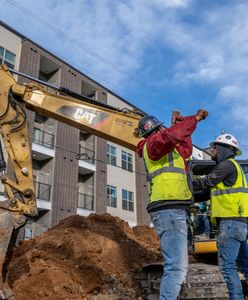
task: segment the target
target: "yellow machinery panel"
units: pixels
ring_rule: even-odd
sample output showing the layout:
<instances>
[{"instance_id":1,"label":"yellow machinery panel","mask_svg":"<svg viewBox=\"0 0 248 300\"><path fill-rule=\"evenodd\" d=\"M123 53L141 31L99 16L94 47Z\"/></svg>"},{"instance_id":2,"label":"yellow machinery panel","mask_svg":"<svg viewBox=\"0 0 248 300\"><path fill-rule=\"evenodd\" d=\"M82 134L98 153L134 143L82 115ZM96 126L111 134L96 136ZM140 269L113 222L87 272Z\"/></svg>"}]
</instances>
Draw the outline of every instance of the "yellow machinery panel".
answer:
<instances>
[{"instance_id":1,"label":"yellow machinery panel","mask_svg":"<svg viewBox=\"0 0 248 300\"><path fill-rule=\"evenodd\" d=\"M208 240L194 241L194 254L214 253L218 251L217 248L217 244L215 239L210 239Z\"/></svg>"}]
</instances>

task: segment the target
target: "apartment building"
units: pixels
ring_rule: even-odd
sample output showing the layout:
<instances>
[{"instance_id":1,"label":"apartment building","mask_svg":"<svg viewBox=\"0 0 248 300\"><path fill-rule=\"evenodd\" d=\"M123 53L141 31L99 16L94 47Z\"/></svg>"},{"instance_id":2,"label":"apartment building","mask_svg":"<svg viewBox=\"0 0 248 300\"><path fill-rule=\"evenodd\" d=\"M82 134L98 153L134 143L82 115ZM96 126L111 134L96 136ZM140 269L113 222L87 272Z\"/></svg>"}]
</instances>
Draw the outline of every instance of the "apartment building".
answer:
<instances>
[{"instance_id":1,"label":"apartment building","mask_svg":"<svg viewBox=\"0 0 248 300\"><path fill-rule=\"evenodd\" d=\"M39 216L28 221L25 230L26 239L40 234L66 217L73 214L86 216L93 212L102 214L106 212L126 220L131 226L149 224L149 219L145 209L148 199L144 173L143 162L133 151L63 123L31 111L27 111L32 147L34 178ZM40 46L4 23L0 22L0 63L5 63L10 67L33 77L57 86L62 86L92 98L93 101L97 101L121 108L137 108L61 59ZM23 83L29 81L18 75L18 82Z\"/></svg>"}]
</instances>

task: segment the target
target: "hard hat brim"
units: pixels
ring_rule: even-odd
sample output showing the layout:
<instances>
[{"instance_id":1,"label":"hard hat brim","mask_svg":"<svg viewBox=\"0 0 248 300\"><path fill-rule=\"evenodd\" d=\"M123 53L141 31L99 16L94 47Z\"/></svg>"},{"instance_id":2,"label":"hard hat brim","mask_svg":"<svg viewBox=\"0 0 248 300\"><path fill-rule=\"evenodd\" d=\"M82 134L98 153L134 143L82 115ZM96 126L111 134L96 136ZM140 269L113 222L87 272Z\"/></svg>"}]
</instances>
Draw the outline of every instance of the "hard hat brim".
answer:
<instances>
[{"instance_id":1,"label":"hard hat brim","mask_svg":"<svg viewBox=\"0 0 248 300\"><path fill-rule=\"evenodd\" d=\"M237 150L236 155L237 156L241 156L242 155L242 151L238 148L234 146L230 145L226 143L213 141L213 142L210 143L210 147L213 148L215 144L223 145L227 145L227 146L235 148Z\"/></svg>"}]
</instances>

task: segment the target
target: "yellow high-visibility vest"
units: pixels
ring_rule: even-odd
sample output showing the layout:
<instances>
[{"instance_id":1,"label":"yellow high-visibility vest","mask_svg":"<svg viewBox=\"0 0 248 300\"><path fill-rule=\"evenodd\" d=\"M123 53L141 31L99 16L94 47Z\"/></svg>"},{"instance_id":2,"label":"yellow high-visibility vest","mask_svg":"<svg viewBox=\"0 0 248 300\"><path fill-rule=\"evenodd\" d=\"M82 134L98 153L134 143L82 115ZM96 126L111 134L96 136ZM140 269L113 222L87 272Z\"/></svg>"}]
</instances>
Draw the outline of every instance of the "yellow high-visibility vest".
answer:
<instances>
[{"instance_id":1,"label":"yellow high-visibility vest","mask_svg":"<svg viewBox=\"0 0 248 300\"><path fill-rule=\"evenodd\" d=\"M191 200L192 194L189 188L187 180L187 175L185 169L185 165L183 159L180 155L176 149L164 156L158 160L154 161L149 158L145 143L143 151L143 157L145 164L147 175L148 188L150 196L150 202L165 200Z\"/></svg>"},{"instance_id":2,"label":"yellow high-visibility vest","mask_svg":"<svg viewBox=\"0 0 248 300\"><path fill-rule=\"evenodd\" d=\"M237 170L237 179L234 185L230 187L225 186L223 182L221 182L211 189L211 218L220 217L248 217L248 188L246 179L242 169L237 162L233 159L228 159L233 162Z\"/></svg>"}]
</instances>

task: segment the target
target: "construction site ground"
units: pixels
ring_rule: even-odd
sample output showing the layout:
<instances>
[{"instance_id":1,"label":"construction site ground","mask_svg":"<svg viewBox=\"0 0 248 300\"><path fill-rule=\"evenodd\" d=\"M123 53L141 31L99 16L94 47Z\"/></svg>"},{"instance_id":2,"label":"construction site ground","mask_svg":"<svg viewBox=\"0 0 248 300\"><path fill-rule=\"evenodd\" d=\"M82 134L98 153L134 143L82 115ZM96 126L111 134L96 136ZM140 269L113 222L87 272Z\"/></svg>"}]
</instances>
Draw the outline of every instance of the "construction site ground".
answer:
<instances>
[{"instance_id":1,"label":"construction site ground","mask_svg":"<svg viewBox=\"0 0 248 300\"><path fill-rule=\"evenodd\" d=\"M30 240L20 242L15 248L9 266L8 280L15 294L16 300L33 300L44 299L61 300L66 299L70 300L75 299L101 300L108 299L142 299L139 289L139 280L137 272L144 264L156 261L161 261L159 241L153 229L145 226L129 227L128 223L116 217L106 214L100 215L92 214L86 217L75 215L63 220L57 225L42 235Z\"/></svg>"},{"instance_id":2,"label":"construction site ground","mask_svg":"<svg viewBox=\"0 0 248 300\"><path fill-rule=\"evenodd\" d=\"M159 263L160 267L159 277L155 274L158 282L154 281L159 292L159 282L162 271L162 260L160 249L159 240L153 228L142 226L130 227L127 222L108 214L98 215L93 213L87 217L75 215L68 217L42 235L32 239L19 242L12 252L12 256L8 256L8 281L15 295L15 300L36 300L41 299L64 300L142 300L144 293L140 288L140 272L143 267L151 263ZM189 259L190 264L186 282L183 286L179 299L228 299L226 287L217 265L216 255L211 258L204 256L203 264L190 254ZM157 297L148 299L159 299Z\"/></svg>"}]
</instances>

